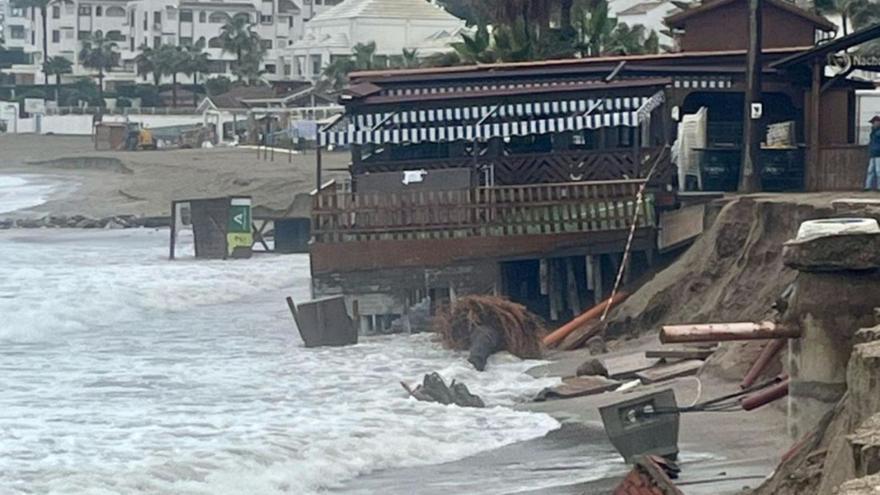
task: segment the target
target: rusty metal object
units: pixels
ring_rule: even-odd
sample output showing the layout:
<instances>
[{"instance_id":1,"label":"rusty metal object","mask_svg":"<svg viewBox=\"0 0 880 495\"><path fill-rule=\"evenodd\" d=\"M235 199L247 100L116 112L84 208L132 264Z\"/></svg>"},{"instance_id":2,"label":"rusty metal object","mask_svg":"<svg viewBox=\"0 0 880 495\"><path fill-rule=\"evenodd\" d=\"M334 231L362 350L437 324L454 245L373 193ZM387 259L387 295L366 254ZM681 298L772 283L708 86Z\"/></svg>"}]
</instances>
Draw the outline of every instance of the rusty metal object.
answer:
<instances>
[{"instance_id":1,"label":"rusty metal object","mask_svg":"<svg viewBox=\"0 0 880 495\"><path fill-rule=\"evenodd\" d=\"M744 398L741 403L743 409L747 411L751 411L788 395L790 379L786 376L783 381L762 391Z\"/></svg>"},{"instance_id":2,"label":"rusty metal object","mask_svg":"<svg viewBox=\"0 0 880 495\"><path fill-rule=\"evenodd\" d=\"M787 343L787 339L774 339L765 346L758 358L743 379L740 385L741 389L746 389L752 386L760 375L775 356L784 348Z\"/></svg>"},{"instance_id":3,"label":"rusty metal object","mask_svg":"<svg viewBox=\"0 0 880 495\"><path fill-rule=\"evenodd\" d=\"M762 322L747 322L706 324L672 325L663 326L660 335L660 341L665 344L673 343L706 342L797 338L802 334L800 328L791 324L776 323L771 321Z\"/></svg>"}]
</instances>

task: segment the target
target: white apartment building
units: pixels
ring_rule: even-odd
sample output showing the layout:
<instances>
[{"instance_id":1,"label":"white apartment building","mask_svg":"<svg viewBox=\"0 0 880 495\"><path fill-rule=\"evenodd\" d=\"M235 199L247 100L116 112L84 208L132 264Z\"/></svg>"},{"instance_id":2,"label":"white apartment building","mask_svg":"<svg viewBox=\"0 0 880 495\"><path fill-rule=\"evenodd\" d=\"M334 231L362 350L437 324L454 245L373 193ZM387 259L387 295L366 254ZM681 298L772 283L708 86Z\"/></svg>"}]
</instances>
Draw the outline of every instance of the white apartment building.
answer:
<instances>
[{"instance_id":1,"label":"white apartment building","mask_svg":"<svg viewBox=\"0 0 880 495\"><path fill-rule=\"evenodd\" d=\"M292 73L291 45L303 35L305 23L342 0L67 0L59 1L48 6L48 56L64 56L74 63L74 76L83 76L91 73L77 62L82 40L97 31L116 42L121 53L121 66L108 74L106 81L111 84L118 81L152 80L150 76L137 77L134 60L141 45L154 47L164 44L184 45L203 39L212 63L210 75L230 75L230 65L235 59L235 55L222 50L219 39L221 27L232 16L245 16L252 22L266 49L263 66L267 80L289 78ZM31 64L13 66L10 71L20 83L43 83L42 62L42 19L39 11L34 9L14 9L7 3L5 10L5 35L7 48L23 50L30 58ZM178 79L186 83L184 75Z\"/></svg>"},{"instance_id":2,"label":"white apartment building","mask_svg":"<svg viewBox=\"0 0 880 495\"><path fill-rule=\"evenodd\" d=\"M338 57L350 57L356 44L375 42L377 63L401 56L404 49L416 51L419 58L450 50L450 42L460 41L460 33L465 27L465 22L449 13L439 6L424 0L346 0L336 6L318 15L306 25L302 38L294 43L292 49L294 60L293 75L298 78L317 79L321 76L323 68Z\"/></svg>"},{"instance_id":3,"label":"white apartment building","mask_svg":"<svg viewBox=\"0 0 880 495\"><path fill-rule=\"evenodd\" d=\"M652 30L657 33L661 45L673 46L673 39L662 32L668 28L663 21L666 18L682 10L671 0L610 0L609 5L609 15L616 18L620 22L632 26L639 24L643 25L648 31ZM688 2L676 2L680 4Z\"/></svg>"}]
</instances>

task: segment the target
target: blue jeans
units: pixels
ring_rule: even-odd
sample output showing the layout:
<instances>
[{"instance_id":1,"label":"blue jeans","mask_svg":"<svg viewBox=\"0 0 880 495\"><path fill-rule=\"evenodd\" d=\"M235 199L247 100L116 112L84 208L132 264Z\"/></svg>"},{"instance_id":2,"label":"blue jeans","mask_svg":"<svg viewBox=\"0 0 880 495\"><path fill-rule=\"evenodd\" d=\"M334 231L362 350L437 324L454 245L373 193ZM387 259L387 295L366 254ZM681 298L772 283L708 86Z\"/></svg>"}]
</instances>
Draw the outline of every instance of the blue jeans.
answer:
<instances>
[{"instance_id":1,"label":"blue jeans","mask_svg":"<svg viewBox=\"0 0 880 495\"><path fill-rule=\"evenodd\" d=\"M865 190L880 190L880 157L871 157L869 161L865 186Z\"/></svg>"}]
</instances>

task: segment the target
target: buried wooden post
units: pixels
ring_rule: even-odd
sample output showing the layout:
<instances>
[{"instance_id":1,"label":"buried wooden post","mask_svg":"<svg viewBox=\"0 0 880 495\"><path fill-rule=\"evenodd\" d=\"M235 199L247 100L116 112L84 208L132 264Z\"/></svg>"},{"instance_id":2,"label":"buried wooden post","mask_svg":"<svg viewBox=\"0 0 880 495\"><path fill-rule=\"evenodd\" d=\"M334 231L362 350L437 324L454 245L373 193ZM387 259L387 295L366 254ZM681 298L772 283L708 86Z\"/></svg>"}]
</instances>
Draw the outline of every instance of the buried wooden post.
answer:
<instances>
[{"instance_id":1,"label":"buried wooden post","mask_svg":"<svg viewBox=\"0 0 880 495\"><path fill-rule=\"evenodd\" d=\"M290 296L286 297L286 301L291 313L298 328L299 328L298 312L294 302Z\"/></svg>"},{"instance_id":2,"label":"buried wooden post","mask_svg":"<svg viewBox=\"0 0 880 495\"><path fill-rule=\"evenodd\" d=\"M797 325L777 323L769 321L749 322L709 324L675 325L663 326L660 333L660 342L665 343L681 343L772 339L798 338L801 334L801 330Z\"/></svg>"}]
</instances>

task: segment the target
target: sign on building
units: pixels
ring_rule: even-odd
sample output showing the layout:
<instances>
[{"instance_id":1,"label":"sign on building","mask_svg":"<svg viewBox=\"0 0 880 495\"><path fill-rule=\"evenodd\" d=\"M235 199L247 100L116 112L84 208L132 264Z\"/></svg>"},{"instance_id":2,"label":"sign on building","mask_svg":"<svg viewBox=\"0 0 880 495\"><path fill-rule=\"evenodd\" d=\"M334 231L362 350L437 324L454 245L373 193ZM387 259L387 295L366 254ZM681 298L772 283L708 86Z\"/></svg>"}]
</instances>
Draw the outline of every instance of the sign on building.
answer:
<instances>
[{"instance_id":1,"label":"sign on building","mask_svg":"<svg viewBox=\"0 0 880 495\"><path fill-rule=\"evenodd\" d=\"M24 103L25 108L25 112L29 114L45 114L45 100L40 98L25 98Z\"/></svg>"}]
</instances>

